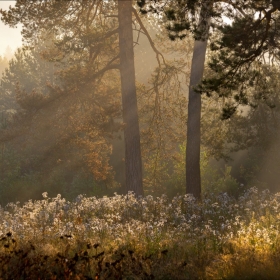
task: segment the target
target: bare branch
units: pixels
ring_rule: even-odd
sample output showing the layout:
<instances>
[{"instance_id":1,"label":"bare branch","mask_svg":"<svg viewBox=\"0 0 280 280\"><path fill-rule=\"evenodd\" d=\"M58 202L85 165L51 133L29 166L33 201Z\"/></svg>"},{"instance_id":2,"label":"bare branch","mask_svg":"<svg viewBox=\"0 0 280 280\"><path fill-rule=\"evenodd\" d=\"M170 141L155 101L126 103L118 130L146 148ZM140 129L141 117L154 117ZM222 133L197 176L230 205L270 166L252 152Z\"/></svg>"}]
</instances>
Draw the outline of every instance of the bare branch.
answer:
<instances>
[{"instance_id":1,"label":"bare branch","mask_svg":"<svg viewBox=\"0 0 280 280\"><path fill-rule=\"evenodd\" d=\"M132 10L141 28L144 32L144 33L148 39L150 44L152 48L156 54L156 58L158 62L159 65L161 65L161 63L159 57L161 57L163 61L164 64L166 64L164 57L161 52L157 50L153 41L149 34L149 33L143 24L135 8L132 8Z\"/></svg>"}]
</instances>

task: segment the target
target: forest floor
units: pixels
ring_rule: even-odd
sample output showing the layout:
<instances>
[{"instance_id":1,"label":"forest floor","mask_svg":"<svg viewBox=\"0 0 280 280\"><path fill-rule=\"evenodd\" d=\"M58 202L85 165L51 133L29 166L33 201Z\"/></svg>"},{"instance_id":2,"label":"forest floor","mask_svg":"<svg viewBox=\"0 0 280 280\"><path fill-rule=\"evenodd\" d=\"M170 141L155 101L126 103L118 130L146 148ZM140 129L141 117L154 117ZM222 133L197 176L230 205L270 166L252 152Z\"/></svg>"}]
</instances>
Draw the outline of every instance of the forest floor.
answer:
<instances>
[{"instance_id":1,"label":"forest floor","mask_svg":"<svg viewBox=\"0 0 280 280\"><path fill-rule=\"evenodd\" d=\"M68 202L59 195L54 198L48 198L47 193L43 194L44 199L36 201L28 201L23 205L11 203L0 209L0 279L279 279L280 245L279 229L280 215L280 194L273 194L268 191L259 192L256 188L250 188L236 199L225 194L207 196L199 203L190 195L175 197L171 200L164 196L157 198L150 196L136 199L133 194L99 198L79 195L74 202Z\"/></svg>"}]
</instances>

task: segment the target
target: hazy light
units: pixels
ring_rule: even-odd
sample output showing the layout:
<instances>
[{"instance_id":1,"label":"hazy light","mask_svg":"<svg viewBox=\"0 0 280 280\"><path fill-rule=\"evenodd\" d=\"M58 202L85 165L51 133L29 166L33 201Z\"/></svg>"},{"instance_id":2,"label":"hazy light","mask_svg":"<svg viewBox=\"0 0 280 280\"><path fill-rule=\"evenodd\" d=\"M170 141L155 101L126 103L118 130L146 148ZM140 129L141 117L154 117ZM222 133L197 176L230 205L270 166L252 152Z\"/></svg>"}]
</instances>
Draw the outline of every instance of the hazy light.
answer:
<instances>
[{"instance_id":1,"label":"hazy light","mask_svg":"<svg viewBox=\"0 0 280 280\"><path fill-rule=\"evenodd\" d=\"M0 32L1 36L0 45L0 55L4 55L8 46L12 49L13 52L18 48L22 46L21 26L17 26L17 28L11 28L3 23L4 22L0 21ZM8 10L9 6L14 6L16 2L17 1L0 1L0 8L4 10Z\"/></svg>"}]
</instances>

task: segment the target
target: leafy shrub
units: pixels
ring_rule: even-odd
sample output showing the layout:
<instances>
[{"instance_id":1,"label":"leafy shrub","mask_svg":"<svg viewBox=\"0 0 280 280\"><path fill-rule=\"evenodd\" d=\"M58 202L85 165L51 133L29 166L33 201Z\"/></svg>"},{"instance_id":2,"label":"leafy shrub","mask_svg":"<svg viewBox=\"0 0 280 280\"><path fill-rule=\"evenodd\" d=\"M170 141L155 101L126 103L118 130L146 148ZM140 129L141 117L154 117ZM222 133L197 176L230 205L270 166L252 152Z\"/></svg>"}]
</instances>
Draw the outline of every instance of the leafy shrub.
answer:
<instances>
[{"instance_id":1,"label":"leafy shrub","mask_svg":"<svg viewBox=\"0 0 280 280\"><path fill-rule=\"evenodd\" d=\"M217 194L226 192L230 195L237 196L244 191L243 186L239 184L235 178L231 175L232 167L226 165L220 169L212 164L211 165L210 159L206 151L202 151L200 161L201 173L201 177L202 193L204 194L213 193ZM182 195L186 192L185 163L186 145L179 145L179 151L175 159L175 165L174 163L173 173L170 177L169 181L167 181L166 192L169 197L173 197L178 194Z\"/></svg>"}]
</instances>

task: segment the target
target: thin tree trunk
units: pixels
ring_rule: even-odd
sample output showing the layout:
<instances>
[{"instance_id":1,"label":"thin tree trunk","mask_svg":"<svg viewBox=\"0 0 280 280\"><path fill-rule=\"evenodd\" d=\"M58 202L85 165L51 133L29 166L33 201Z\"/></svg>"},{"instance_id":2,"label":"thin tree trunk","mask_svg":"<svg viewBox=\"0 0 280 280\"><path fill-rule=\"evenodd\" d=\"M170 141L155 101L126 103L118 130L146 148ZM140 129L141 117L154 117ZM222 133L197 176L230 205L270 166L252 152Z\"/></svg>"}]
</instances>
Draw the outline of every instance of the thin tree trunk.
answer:
<instances>
[{"instance_id":1,"label":"thin tree trunk","mask_svg":"<svg viewBox=\"0 0 280 280\"><path fill-rule=\"evenodd\" d=\"M122 1L124 0L119 0L118 3L119 37L120 57L120 66L121 84L122 96L123 118L125 125L124 131L125 153L125 167L126 187L127 191L133 191L138 196L143 195L142 172L142 164L140 144L140 134L138 116L137 102L135 80L134 54L133 45L132 14L132 1L130 0Z\"/></svg>"},{"instance_id":2,"label":"thin tree trunk","mask_svg":"<svg viewBox=\"0 0 280 280\"><path fill-rule=\"evenodd\" d=\"M210 14L209 13L210 5L204 5L201 10L199 28L200 30L204 29L205 30L203 38L195 41L194 46L191 70L189 92L188 114L187 127L187 135L186 158L186 193L193 194L196 198L200 199L201 195L201 185L200 162L200 151L201 135L200 131L201 113L201 94L194 92L194 87L199 84L203 76L205 58L206 56L207 40L209 33Z\"/></svg>"}]
</instances>

